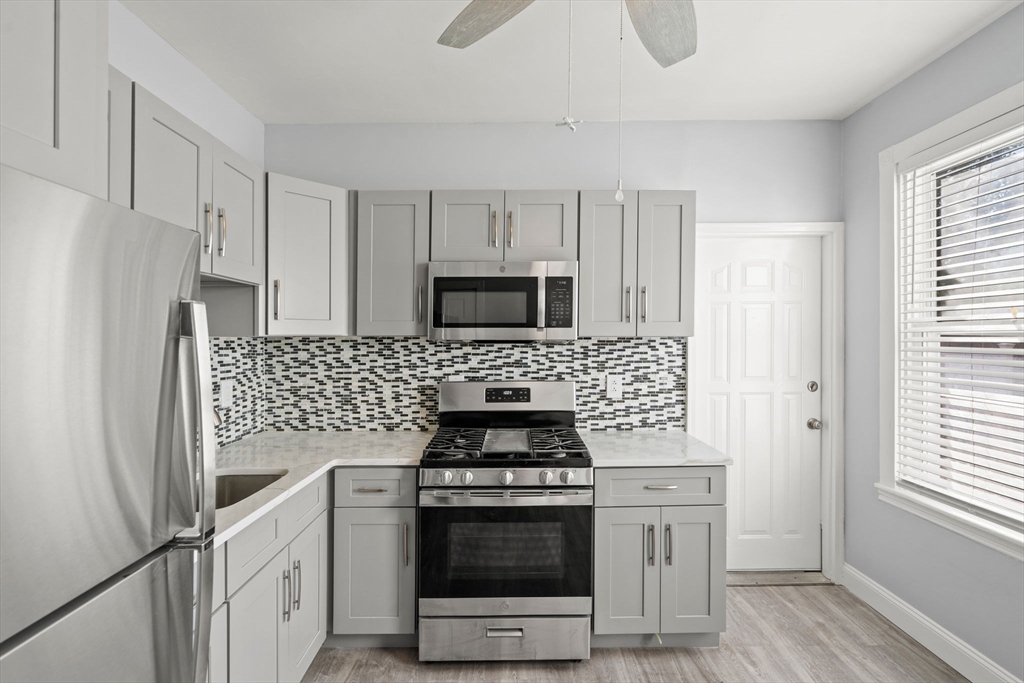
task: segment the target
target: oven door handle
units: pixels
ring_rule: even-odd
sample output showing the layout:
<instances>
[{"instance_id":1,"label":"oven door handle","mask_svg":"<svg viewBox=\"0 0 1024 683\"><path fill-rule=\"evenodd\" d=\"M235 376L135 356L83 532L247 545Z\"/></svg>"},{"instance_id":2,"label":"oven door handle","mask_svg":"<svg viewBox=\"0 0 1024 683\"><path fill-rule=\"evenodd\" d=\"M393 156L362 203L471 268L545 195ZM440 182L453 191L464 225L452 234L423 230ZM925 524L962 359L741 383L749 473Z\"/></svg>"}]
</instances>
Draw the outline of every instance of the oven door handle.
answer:
<instances>
[{"instance_id":1,"label":"oven door handle","mask_svg":"<svg viewBox=\"0 0 1024 683\"><path fill-rule=\"evenodd\" d=\"M425 507L459 506L476 507L555 506L559 505L580 506L593 506L594 497L592 489L571 492L523 491L494 489L490 490L481 489L472 491L458 490L420 490L419 505Z\"/></svg>"}]
</instances>

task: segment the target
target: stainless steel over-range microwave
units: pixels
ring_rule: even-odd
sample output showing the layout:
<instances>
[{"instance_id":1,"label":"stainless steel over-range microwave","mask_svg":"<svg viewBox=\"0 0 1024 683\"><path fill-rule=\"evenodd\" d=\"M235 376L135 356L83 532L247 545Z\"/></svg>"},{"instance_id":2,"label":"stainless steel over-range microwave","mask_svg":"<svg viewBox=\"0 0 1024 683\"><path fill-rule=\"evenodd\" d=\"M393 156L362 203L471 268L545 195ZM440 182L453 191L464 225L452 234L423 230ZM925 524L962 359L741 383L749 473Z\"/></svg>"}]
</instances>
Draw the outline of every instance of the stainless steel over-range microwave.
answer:
<instances>
[{"instance_id":1,"label":"stainless steel over-range microwave","mask_svg":"<svg viewBox=\"0 0 1024 683\"><path fill-rule=\"evenodd\" d=\"M576 261L541 261L537 262L430 262L429 267L429 300L428 338L435 340L487 340L492 341L573 340L577 338L577 288L578 266Z\"/></svg>"}]
</instances>

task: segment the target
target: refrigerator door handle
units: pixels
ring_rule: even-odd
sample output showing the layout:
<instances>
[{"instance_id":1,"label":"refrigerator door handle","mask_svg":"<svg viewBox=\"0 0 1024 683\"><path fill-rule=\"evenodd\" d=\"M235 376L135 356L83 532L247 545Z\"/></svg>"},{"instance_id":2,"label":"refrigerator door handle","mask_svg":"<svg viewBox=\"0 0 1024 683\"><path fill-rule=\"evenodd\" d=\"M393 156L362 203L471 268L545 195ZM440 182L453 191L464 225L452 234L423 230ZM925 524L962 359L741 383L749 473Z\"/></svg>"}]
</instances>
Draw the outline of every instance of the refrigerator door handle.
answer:
<instances>
[{"instance_id":1,"label":"refrigerator door handle","mask_svg":"<svg viewBox=\"0 0 1024 683\"><path fill-rule=\"evenodd\" d=\"M183 407L186 417L184 421L187 431L195 426L196 434L186 433L185 440L190 455L194 453L192 460L195 464L196 518L195 526L178 534L178 540L201 540L212 536L215 520L216 487L215 462L216 448L209 337L205 303L198 301L181 301L179 356L181 372L188 372L188 384L192 390L183 392Z\"/></svg>"}]
</instances>

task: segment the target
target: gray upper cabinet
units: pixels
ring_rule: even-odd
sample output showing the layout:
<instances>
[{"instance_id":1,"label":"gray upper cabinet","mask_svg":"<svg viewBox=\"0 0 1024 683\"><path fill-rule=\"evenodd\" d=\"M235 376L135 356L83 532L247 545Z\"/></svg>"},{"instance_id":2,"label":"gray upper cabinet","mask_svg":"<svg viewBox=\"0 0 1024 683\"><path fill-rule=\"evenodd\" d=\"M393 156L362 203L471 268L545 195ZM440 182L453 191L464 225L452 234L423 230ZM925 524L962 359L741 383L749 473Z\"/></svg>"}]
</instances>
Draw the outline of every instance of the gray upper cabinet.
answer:
<instances>
[{"instance_id":1,"label":"gray upper cabinet","mask_svg":"<svg viewBox=\"0 0 1024 683\"><path fill-rule=\"evenodd\" d=\"M635 508L596 508L595 513L594 582L595 599L594 634L611 634L660 633L659 575L660 564L656 545L659 541L660 507L639 507Z\"/></svg>"},{"instance_id":2,"label":"gray upper cabinet","mask_svg":"<svg viewBox=\"0 0 1024 683\"><path fill-rule=\"evenodd\" d=\"M695 191L640 191L639 196L638 219L638 271L639 316L637 327L638 336L656 336L671 337L692 336L694 327L694 313Z\"/></svg>"},{"instance_id":3,"label":"gray upper cabinet","mask_svg":"<svg viewBox=\"0 0 1024 683\"><path fill-rule=\"evenodd\" d=\"M333 634L410 634L415 632L416 508L337 508L334 512L334 593Z\"/></svg>"},{"instance_id":4,"label":"gray upper cabinet","mask_svg":"<svg viewBox=\"0 0 1024 683\"><path fill-rule=\"evenodd\" d=\"M726 628L725 604L726 506L661 507L661 526L659 530L663 545L661 575L661 633L699 633L722 632Z\"/></svg>"},{"instance_id":5,"label":"gray upper cabinet","mask_svg":"<svg viewBox=\"0 0 1024 683\"><path fill-rule=\"evenodd\" d=\"M281 660L278 680L282 683L299 683L319 649L326 639L327 627L328 514L325 509L320 516L292 541L289 546L292 588L292 611L287 626L284 658Z\"/></svg>"},{"instance_id":6,"label":"gray upper cabinet","mask_svg":"<svg viewBox=\"0 0 1024 683\"><path fill-rule=\"evenodd\" d=\"M109 129L108 146L108 200L119 205L131 208L132 163L132 82L127 76L113 67L108 68L108 125Z\"/></svg>"},{"instance_id":7,"label":"gray upper cabinet","mask_svg":"<svg viewBox=\"0 0 1024 683\"><path fill-rule=\"evenodd\" d=\"M103 199L107 198L108 3L104 0L36 0L21 2L0 1L0 162Z\"/></svg>"},{"instance_id":8,"label":"gray upper cabinet","mask_svg":"<svg viewBox=\"0 0 1024 683\"><path fill-rule=\"evenodd\" d=\"M265 264L265 184L262 170L248 161L219 141L215 141L213 149L213 186L214 238L212 248L212 272L217 275L254 284L263 284Z\"/></svg>"},{"instance_id":9,"label":"gray upper cabinet","mask_svg":"<svg viewBox=\"0 0 1024 683\"><path fill-rule=\"evenodd\" d=\"M267 253L268 299L267 330L269 335L350 335L349 269L348 194L344 189L269 172L267 183Z\"/></svg>"},{"instance_id":10,"label":"gray upper cabinet","mask_svg":"<svg viewBox=\"0 0 1024 683\"><path fill-rule=\"evenodd\" d=\"M375 191L358 193L357 330L359 336L425 336L427 308L427 270L429 258L429 193L425 191Z\"/></svg>"},{"instance_id":11,"label":"gray upper cabinet","mask_svg":"<svg viewBox=\"0 0 1024 683\"><path fill-rule=\"evenodd\" d=\"M537 261L576 261L578 252L578 192L574 190L526 190L526 191L505 191L505 214L506 223L504 260L520 262Z\"/></svg>"},{"instance_id":12,"label":"gray upper cabinet","mask_svg":"<svg viewBox=\"0 0 1024 683\"><path fill-rule=\"evenodd\" d=\"M579 336L631 337L636 334L637 324L636 304L637 298L637 211L638 193L634 191L626 192L623 202L616 202L613 191L584 191L580 193Z\"/></svg>"},{"instance_id":13,"label":"gray upper cabinet","mask_svg":"<svg viewBox=\"0 0 1024 683\"><path fill-rule=\"evenodd\" d=\"M431 199L430 261L503 261L505 254L505 234L504 205L505 195L503 191L471 190L467 191L432 191Z\"/></svg>"},{"instance_id":14,"label":"gray upper cabinet","mask_svg":"<svg viewBox=\"0 0 1024 683\"><path fill-rule=\"evenodd\" d=\"M228 667L230 680L257 683L277 683L279 669L285 659L287 619L288 615L287 589L288 553L286 549L279 553L229 599Z\"/></svg>"},{"instance_id":15,"label":"gray upper cabinet","mask_svg":"<svg viewBox=\"0 0 1024 683\"><path fill-rule=\"evenodd\" d=\"M214 242L213 185L212 180L214 139L206 131L135 83L134 88L134 149L133 208L168 222L198 231L202 236L200 259L201 273L212 273Z\"/></svg>"}]
</instances>

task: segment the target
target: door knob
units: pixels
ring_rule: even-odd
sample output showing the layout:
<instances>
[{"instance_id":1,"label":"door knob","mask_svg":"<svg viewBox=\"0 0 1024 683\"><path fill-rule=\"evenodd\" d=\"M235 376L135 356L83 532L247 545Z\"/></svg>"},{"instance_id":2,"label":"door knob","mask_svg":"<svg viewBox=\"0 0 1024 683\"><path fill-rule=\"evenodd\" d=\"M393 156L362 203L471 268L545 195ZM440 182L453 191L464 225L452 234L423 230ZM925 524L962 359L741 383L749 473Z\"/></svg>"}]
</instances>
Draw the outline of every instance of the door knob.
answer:
<instances>
[{"instance_id":1,"label":"door knob","mask_svg":"<svg viewBox=\"0 0 1024 683\"><path fill-rule=\"evenodd\" d=\"M816 418L810 418L806 424L809 429L816 430L821 430L823 425L821 421Z\"/></svg>"}]
</instances>

